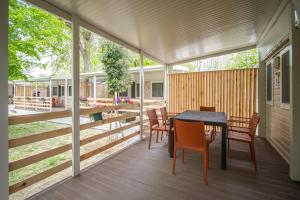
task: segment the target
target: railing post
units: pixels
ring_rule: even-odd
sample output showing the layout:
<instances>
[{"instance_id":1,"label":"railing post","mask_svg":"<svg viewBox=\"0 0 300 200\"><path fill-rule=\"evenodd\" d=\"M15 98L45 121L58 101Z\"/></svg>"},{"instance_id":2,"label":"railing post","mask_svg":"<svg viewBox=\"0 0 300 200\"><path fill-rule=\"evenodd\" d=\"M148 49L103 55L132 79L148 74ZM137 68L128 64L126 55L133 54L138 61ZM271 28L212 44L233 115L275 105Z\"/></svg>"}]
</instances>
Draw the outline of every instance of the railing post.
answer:
<instances>
[{"instance_id":1,"label":"railing post","mask_svg":"<svg viewBox=\"0 0 300 200\"><path fill-rule=\"evenodd\" d=\"M24 103L24 110L26 107L26 83L24 83L23 88L23 92L24 94L23 93Z\"/></svg>"},{"instance_id":2,"label":"railing post","mask_svg":"<svg viewBox=\"0 0 300 200\"><path fill-rule=\"evenodd\" d=\"M144 105L144 71L143 67L144 63L143 58L143 53L144 52L140 51L140 81L140 86L139 90L140 96L140 137L142 141L143 137L143 119L144 109L143 111Z\"/></svg>"},{"instance_id":3,"label":"railing post","mask_svg":"<svg viewBox=\"0 0 300 200\"><path fill-rule=\"evenodd\" d=\"M52 110L52 81L50 76L49 83L49 89L50 103L50 113Z\"/></svg>"},{"instance_id":4,"label":"railing post","mask_svg":"<svg viewBox=\"0 0 300 200\"><path fill-rule=\"evenodd\" d=\"M38 106L38 92L37 85L37 81L35 81L35 91L36 103L35 101L36 105L36 111L38 108L37 109Z\"/></svg>"},{"instance_id":5,"label":"railing post","mask_svg":"<svg viewBox=\"0 0 300 200\"><path fill-rule=\"evenodd\" d=\"M64 101L65 110L67 110L67 106L68 96L68 79L65 79L64 94L65 103Z\"/></svg>"},{"instance_id":6,"label":"railing post","mask_svg":"<svg viewBox=\"0 0 300 200\"><path fill-rule=\"evenodd\" d=\"M0 178L1 182L0 187L0 199L7 200L9 196L8 161L8 88L8 30L8 0L0 0L0 22L1 26L0 31L0 36L1 40L0 47L0 90L1 91L0 96L0 125L1 129L0 140Z\"/></svg>"},{"instance_id":7,"label":"railing post","mask_svg":"<svg viewBox=\"0 0 300 200\"><path fill-rule=\"evenodd\" d=\"M79 20L78 16L74 15L72 15L72 38L73 36L72 45L72 174L73 176L77 176L80 172L80 104L79 100L80 78L80 68L79 53Z\"/></svg>"},{"instance_id":8,"label":"railing post","mask_svg":"<svg viewBox=\"0 0 300 200\"><path fill-rule=\"evenodd\" d=\"M96 75L94 75L93 80L93 94L94 102L94 106L96 106L96 90L97 92L96 87Z\"/></svg>"}]
</instances>

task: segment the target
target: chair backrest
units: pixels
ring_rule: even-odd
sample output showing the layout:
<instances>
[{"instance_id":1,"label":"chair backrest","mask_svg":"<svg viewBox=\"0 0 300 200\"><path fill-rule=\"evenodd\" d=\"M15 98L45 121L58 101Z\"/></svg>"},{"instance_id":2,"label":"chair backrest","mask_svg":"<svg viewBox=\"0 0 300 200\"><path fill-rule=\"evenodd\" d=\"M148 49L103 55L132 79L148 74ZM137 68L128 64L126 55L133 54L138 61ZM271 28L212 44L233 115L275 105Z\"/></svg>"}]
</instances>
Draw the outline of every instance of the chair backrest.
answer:
<instances>
[{"instance_id":1,"label":"chair backrest","mask_svg":"<svg viewBox=\"0 0 300 200\"><path fill-rule=\"evenodd\" d=\"M212 107L200 106L200 111L202 111L215 112L216 111L215 107Z\"/></svg>"},{"instance_id":2,"label":"chair backrest","mask_svg":"<svg viewBox=\"0 0 300 200\"><path fill-rule=\"evenodd\" d=\"M205 148L206 143L205 134L204 123L202 122L188 122L174 119L174 136L175 143L181 146L189 148Z\"/></svg>"},{"instance_id":3,"label":"chair backrest","mask_svg":"<svg viewBox=\"0 0 300 200\"><path fill-rule=\"evenodd\" d=\"M251 136L254 137L256 132L257 127L260 120L260 118L257 112L254 112L250 120L249 127Z\"/></svg>"},{"instance_id":4,"label":"chair backrest","mask_svg":"<svg viewBox=\"0 0 300 200\"><path fill-rule=\"evenodd\" d=\"M161 113L162 119L164 122L164 123L168 120L168 116L166 107L162 107L161 109L160 107L160 111Z\"/></svg>"},{"instance_id":5,"label":"chair backrest","mask_svg":"<svg viewBox=\"0 0 300 200\"><path fill-rule=\"evenodd\" d=\"M156 112L156 110L154 109L149 109L148 111L147 109L147 114L149 119L150 125L150 127L153 127L155 125L159 125L158 118Z\"/></svg>"}]
</instances>

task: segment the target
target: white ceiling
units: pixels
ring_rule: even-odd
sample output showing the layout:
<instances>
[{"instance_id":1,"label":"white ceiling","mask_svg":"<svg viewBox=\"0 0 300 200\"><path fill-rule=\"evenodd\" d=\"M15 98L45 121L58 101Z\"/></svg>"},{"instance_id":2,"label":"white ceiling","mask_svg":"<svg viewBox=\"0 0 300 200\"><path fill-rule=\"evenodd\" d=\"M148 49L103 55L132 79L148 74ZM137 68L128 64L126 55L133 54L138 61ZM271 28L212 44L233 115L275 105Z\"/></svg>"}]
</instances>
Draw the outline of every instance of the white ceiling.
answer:
<instances>
[{"instance_id":1,"label":"white ceiling","mask_svg":"<svg viewBox=\"0 0 300 200\"><path fill-rule=\"evenodd\" d=\"M282 0L46 0L51 4L70 13L77 13L82 19L116 37L137 48L142 50L165 63L171 63L226 51L255 45L259 37L275 12Z\"/></svg>"}]
</instances>

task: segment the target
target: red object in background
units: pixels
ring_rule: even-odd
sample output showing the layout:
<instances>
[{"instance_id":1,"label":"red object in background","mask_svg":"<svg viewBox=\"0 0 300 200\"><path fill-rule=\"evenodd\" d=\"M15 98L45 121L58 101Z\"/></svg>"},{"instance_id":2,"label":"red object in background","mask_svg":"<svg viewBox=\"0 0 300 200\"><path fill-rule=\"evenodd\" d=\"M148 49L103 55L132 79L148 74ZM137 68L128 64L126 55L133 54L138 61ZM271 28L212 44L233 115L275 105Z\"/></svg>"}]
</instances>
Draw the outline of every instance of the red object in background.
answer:
<instances>
[{"instance_id":1,"label":"red object in background","mask_svg":"<svg viewBox=\"0 0 300 200\"><path fill-rule=\"evenodd\" d=\"M51 101L52 105L52 107L56 107L57 103L57 98L53 97L52 97Z\"/></svg>"}]
</instances>

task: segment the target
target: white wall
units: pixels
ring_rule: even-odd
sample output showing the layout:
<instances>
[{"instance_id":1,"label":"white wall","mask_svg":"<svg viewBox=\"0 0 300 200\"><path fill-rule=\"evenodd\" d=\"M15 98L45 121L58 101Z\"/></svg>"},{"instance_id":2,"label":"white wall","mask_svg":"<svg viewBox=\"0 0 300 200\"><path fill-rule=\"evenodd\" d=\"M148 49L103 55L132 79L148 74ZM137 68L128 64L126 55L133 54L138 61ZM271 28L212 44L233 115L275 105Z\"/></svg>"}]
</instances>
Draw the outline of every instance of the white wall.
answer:
<instances>
[{"instance_id":1,"label":"white wall","mask_svg":"<svg viewBox=\"0 0 300 200\"><path fill-rule=\"evenodd\" d=\"M292 20L291 29L292 34L291 38L292 44L292 71L291 75L292 79L291 89L292 93L292 124L291 128L292 132L292 138L290 158L291 158L290 169L290 176L292 180L300 181L300 122L300 84L300 29L294 29L294 22ZM298 10L298 15L300 15L300 0L294 0L294 9ZM293 19L294 20L294 16Z\"/></svg>"}]
</instances>

